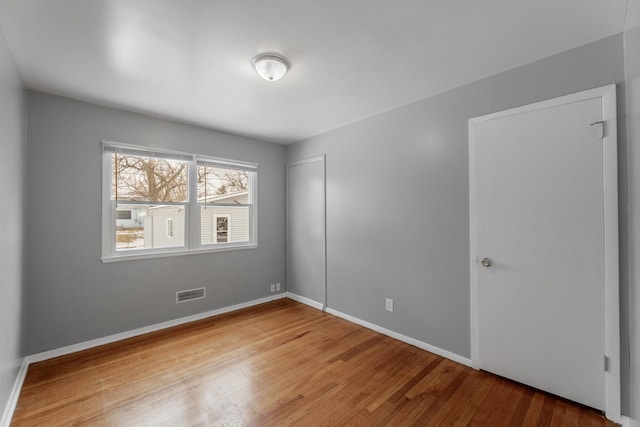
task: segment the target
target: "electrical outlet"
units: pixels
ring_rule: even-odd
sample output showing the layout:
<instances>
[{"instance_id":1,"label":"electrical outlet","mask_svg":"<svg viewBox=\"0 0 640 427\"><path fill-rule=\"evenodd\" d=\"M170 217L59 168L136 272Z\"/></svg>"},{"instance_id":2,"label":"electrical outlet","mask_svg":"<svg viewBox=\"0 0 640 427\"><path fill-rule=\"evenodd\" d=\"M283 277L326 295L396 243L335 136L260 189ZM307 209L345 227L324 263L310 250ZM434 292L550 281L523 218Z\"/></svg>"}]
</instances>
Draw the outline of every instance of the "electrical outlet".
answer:
<instances>
[{"instance_id":1,"label":"electrical outlet","mask_svg":"<svg viewBox=\"0 0 640 427\"><path fill-rule=\"evenodd\" d=\"M270 286L270 290L271 292L275 292L275 288L276 286L275 284L271 284Z\"/></svg>"},{"instance_id":2,"label":"electrical outlet","mask_svg":"<svg viewBox=\"0 0 640 427\"><path fill-rule=\"evenodd\" d=\"M280 283L276 283L275 285L275 289L276 291L280 291L281 289L281 285Z\"/></svg>"},{"instance_id":3,"label":"electrical outlet","mask_svg":"<svg viewBox=\"0 0 640 427\"><path fill-rule=\"evenodd\" d=\"M391 312L393 312L394 311L393 306L393 299L386 298L386 311Z\"/></svg>"}]
</instances>

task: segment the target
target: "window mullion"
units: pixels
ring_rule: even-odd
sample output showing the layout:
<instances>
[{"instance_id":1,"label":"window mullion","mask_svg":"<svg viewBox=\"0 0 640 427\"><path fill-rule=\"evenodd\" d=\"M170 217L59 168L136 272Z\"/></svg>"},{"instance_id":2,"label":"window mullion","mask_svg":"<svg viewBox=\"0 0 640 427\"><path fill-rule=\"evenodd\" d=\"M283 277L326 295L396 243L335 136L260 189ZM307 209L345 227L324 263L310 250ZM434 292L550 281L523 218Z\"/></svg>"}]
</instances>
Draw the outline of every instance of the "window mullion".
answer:
<instances>
[{"instance_id":1,"label":"window mullion","mask_svg":"<svg viewBox=\"0 0 640 427\"><path fill-rule=\"evenodd\" d=\"M249 225L250 229L249 232L250 240L253 244L257 242L258 229L257 216L257 200L258 188L257 171L250 174L250 196L249 200L250 206L250 220Z\"/></svg>"},{"instance_id":2,"label":"window mullion","mask_svg":"<svg viewBox=\"0 0 640 427\"><path fill-rule=\"evenodd\" d=\"M189 198L189 226L187 232L188 249L197 249L201 247L200 236L200 207L197 200L198 196L197 185L198 174L197 176L197 161L195 155L189 165L189 192L188 190Z\"/></svg>"},{"instance_id":3,"label":"window mullion","mask_svg":"<svg viewBox=\"0 0 640 427\"><path fill-rule=\"evenodd\" d=\"M115 208L111 200L112 183L111 178L112 172L111 157L103 153L102 158L102 231L103 235L102 244L102 253L113 255L115 254L115 234L110 231L115 229ZM108 238L104 238L104 236L108 236Z\"/></svg>"}]
</instances>

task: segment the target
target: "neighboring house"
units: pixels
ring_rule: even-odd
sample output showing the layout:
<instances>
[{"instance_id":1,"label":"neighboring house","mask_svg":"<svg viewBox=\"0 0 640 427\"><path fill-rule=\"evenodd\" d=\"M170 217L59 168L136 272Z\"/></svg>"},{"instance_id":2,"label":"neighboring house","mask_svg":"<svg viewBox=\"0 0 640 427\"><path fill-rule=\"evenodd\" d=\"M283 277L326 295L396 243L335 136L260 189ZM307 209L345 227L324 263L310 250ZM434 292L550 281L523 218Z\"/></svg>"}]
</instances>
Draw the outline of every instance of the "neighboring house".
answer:
<instances>
[{"instance_id":1,"label":"neighboring house","mask_svg":"<svg viewBox=\"0 0 640 427\"><path fill-rule=\"evenodd\" d=\"M183 206L177 206L171 205L167 206L147 207L144 219L144 248L155 248L177 246L183 246L185 241L185 210Z\"/></svg>"},{"instance_id":2,"label":"neighboring house","mask_svg":"<svg viewBox=\"0 0 640 427\"><path fill-rule=\"evenodd\" d=\"M201 207L201 243L206 244L236 242L245 242L249 240L249 209L245 206L248 202L248 191L239 192L212 197L207 197L205 206ZM215 204L236 204L239 206L218 206ZM198 200L204 202L204 197Z\"/></svg>"},{"instance_id":3,"label":"neighboring house","mask_svg":"<svg viewBox=\"0 0 640 427\"><path fill-rule=\"evenodd\" d=\"M248 191L206 198L207 205L201 206L201 243L204 245L208 244L238 242L245 242L249 240L249 210L247 206L248 200ZM147 208L144 218L144 248L180 246L184 245L185 211L181 206L160 206ZM204 202L204 198L200 198L198 202ZM233 204L238 206L229 206Z\"/></svg>"},{"instance_id":4,"label":"neighboring house","mask_svg":"<svg viewBox=\"0 0 640 427\"><path fill-rule=\"evenodd\" d=\"M116 211L116 227L122 229L140 228L143 227L143 218L145 214L146 209L133 208L131 209L126 208L122 209L118 208Z\"/></svg>"}]
</instances>

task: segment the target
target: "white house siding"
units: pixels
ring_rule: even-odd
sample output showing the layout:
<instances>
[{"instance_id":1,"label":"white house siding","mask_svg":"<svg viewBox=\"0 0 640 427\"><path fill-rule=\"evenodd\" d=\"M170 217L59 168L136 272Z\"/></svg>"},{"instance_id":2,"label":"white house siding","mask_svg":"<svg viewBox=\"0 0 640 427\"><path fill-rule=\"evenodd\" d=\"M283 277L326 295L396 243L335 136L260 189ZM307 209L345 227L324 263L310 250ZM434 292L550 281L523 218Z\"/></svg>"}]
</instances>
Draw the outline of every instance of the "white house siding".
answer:
<instances>
[{"instance_id":1,"label":"white house siding","mask_svg":"<svg viewBox=\"0 0 640 427\"><path fill-rule=\"evenodd\" d=\"M184 207L166 206L155 208L149 208L147 214L144 218L144 248L156 248L178 246L183 246L185 242L185 211ZM168 236L167 231L167 219L173 219L173 237Z\"/></svg>"},{"instance_id":2,"label":"white house siding","mask_svg":"<svg viewBox=\"0 0 640 427\"><path fill-rule=\"evenodd\" d=\"M214 227L215 221L215 217L219 215L229 215L229 242L245 242L249 240L249 206L208 206L201 208L201 244L208 244L215 243L215 232Z\"/></svg>"}]
</instances>

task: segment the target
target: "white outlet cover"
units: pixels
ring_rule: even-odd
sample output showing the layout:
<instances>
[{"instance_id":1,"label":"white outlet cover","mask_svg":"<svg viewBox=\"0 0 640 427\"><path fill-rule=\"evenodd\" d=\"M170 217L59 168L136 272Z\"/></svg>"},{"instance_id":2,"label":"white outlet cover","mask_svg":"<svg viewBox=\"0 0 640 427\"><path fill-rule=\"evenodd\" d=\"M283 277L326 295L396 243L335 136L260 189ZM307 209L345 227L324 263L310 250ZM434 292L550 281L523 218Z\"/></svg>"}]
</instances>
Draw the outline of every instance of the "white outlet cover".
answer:
<instances>
[{"instance_id":1,"label":"white outlet cover","mask_svg":"<svg viewBox=\"0 0 640 427\"><path fill-rule=\"evenodd\" d=\"M276 291L280 291L281 289L281 285L280 283L276 283L275 285Z\"/></svg>"},{"instance_id":2,"label":"white outlet cover","mask_svg":"<svg viewBox=\"0 0 640 427\"><path fill-rule=\"evenodd\" d=\"M386 311L393 312L393 299L391 299L387 298L386 301L386 307L385 305Z\"/></svg>"},{"instance_id":3,"label":"white outlet cover","mask_svg":"<svg viewBox=\"0 0 640 427\"><path fill-rule=\"evenodd\" d=\"M273 292L275 291L275 284L271 284L270 287L270 291Z\"/></svg>"}]
</instances>

